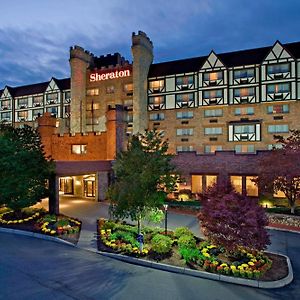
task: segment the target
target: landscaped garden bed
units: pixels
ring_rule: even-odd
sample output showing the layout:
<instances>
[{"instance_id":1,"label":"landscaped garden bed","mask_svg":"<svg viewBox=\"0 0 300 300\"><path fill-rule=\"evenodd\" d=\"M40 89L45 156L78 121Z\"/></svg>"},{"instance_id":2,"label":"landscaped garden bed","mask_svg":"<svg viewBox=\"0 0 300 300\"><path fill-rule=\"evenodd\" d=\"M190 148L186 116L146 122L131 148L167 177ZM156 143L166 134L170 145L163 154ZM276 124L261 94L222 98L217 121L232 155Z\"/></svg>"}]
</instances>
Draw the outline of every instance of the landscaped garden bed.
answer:
<instances>
[{"instance_id":1,"label":"landscaped garden bed","mask_svg":"<svg viewBox=\"0 0 300 300\"><path fill-rule=\"evenodd\" d=\"M177 228L174 232L168 231L166 236L163 229L157 228L144 227L143 230L144 243L142 252L140 251L136 226L100 219L98 222L98 248L100 251L117 253L171 265L199 270L219 274L250 279L257 279L265 281L276 280L283 278L288 275L288 269L286 259L278 255L252 250L240 249L229 256L222 247L216 246L207 241L204 241L194 236L190 230L186 228Z\"/></svg>"},{"instance_id":2,"label":"landscaped garden bed","mask_svg":"<svg viewBox=\"0 0 300 300\"><path fill-rule=\"evenodd\" d=\"M29 231L48 235L52 236L57 237L75 244L77 243L79 238L81 226L81 221L64 215L53 215L47 214L46 210L40 209L27 208L21 210L17 213L11 210L5 210L0 213L0 226L2 227L21 230Z\"/></svg>"}]
</instances>

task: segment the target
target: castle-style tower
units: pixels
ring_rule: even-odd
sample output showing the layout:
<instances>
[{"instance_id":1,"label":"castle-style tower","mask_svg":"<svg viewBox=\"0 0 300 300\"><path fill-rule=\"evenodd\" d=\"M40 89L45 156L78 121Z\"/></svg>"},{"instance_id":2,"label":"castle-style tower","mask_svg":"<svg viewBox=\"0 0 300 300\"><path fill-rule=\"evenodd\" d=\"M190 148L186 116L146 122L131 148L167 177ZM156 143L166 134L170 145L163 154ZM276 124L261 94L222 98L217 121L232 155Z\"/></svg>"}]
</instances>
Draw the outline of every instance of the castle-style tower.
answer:
<instances>
[{"instance_id":1,"label":"castle-style tower","mask_svg":"<svg viewBox=\"0 0 300 300\"><path fill-rule=\"evenodd\" d=\"M87 73L87 69L93 62L93 55L89 52L78 46L70 47L70 61L69 59L71 70L71 106L70 129L70 133L82 133L86 132L86 87Z\"/></svg>"},{"instance_id":2,"label":"castle-style tower","mask_svg":"<svg viewBox=\"0 0 300 300\"><path fill-rule=\"evenodd\" d=\"M133 133L143 132L148 127L147 106L147 81L149 69L151 64L153 60L153 45L151 41L143 31L139 31L136 35L133 31L132 38L132 47L131 47L133 59L133 81L134 85L133 94Z\"/></svg>"}]
</instances>

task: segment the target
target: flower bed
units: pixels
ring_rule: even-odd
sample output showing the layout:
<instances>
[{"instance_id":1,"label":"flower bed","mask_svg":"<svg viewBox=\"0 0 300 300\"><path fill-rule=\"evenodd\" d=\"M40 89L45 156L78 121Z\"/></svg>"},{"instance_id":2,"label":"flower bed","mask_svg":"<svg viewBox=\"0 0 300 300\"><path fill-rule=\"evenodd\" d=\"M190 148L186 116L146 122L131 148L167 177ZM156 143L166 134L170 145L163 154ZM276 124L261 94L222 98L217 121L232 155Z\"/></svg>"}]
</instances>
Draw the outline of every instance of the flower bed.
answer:
<instances>
[{"instance_id":1,"label":"flower bed","mask_svg":"<svg viewBox=\"0 0 300 300\"><path fill-rule=\"evenodd\" d=\"M300 216L296 216L280 214L271 213L273 214L268 213L268 219L269 223L274 224L281 224L289 226L300 227Z\"/></svg>"},{"instance_id":2,"label":"flower bed","mask_svg":"<svg viewBox=\"0 0 300 300\"><path fill-rule=\"evenodd\" d=\"M247 251L243 249L229 255L225 252L223 248L213 245L207 241L203 241L193 235L193 234L188 228L178 228L173 232L168 232L168 236L163 234L163 229L143 227L144 241L144 247L142 253L139 249L139 243L137 240L137 228L133 226L100 219L98 223L99 238L98 243L99 250L118 253L138 257L142 257L145 259L159 261L176 265L209 272L226 275L251 279L261 279L264 275L272 266L272 262L270 258L262 252L254 251Z\"/></svg>"},{"instance_id":3,"label":"flower bed","mask_svg":"<svg viewBox=\"0 0 300 300\"><path fill-rule=\"evenodd\" d=\"M1 214L0 215L0 224L6 225L15 224L20 224L32 221L38 219L41 215L41 211L31 210L23 210L21 216L16 216L14 212L12 211L7 211Z\"/></svg>"}]
</instances>

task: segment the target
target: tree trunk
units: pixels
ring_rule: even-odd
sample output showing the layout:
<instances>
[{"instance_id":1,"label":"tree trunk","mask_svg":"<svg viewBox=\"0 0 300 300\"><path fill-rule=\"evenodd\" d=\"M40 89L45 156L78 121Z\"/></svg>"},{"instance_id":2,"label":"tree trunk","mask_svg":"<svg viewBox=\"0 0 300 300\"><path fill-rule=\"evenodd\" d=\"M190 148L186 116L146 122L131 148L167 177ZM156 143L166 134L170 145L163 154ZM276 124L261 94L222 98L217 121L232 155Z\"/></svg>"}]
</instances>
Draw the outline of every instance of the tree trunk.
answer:
<instances>
[{"instance_id":1,"label":"tree trunk","mask_svg":"<svg viewBox=\"0 0 300 300\"><path fill-rule=\"evenodd\" d=\"M296 205L295 201L291 206L291 214L295 214L295 209Z\"/></svg>"},{"instance_id":2,"label":"tree trunk","mask_svg":"<svg viewBox=\"0 0 300 300\"><path fill-rule=\"evenodd\" d=\"M142 220L141 215L139 215L138 220L138 237L141 237L142 236L141 231L141 224ZM139 241L139 249L141 253L143 250L143 241L141 238Z\"/></svg>"}]
</instances>

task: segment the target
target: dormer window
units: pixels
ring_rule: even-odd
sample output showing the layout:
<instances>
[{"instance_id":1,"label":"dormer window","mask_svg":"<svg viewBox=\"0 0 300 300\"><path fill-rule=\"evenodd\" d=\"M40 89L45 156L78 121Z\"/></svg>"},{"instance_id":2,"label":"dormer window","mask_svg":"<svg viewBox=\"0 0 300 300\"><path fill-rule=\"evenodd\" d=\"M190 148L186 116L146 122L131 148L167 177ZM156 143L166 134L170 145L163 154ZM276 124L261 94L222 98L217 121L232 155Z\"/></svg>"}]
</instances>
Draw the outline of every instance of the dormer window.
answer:
<instances>
[{"instance_id":1,"label":"dormer window","mask_svg":"<svg viewBox=\"0 0 300 300\"><path fill-rule=\"evenodd\" d=\"M219 71L220 72L210 72L204 73L204 80L206 81L215 82L215 81L223 79L223 72Z\"/></svg>"},{"instance_id":2,"label":"dormer window","mask_svg":"<svg viewBox=\"0 0 300 300\"><path fill-rule=\"evenodd\" d=\"M41 96L34 96L33 99L33 107L38 107L43 105L43 95L39 95Z\"/></svg>"},{"instance_id":3,"label":"dormer window","mask_svg":"<svg viewBox=\"0 0 300 300\"><path fill-rule=\"evenodd\" d=\"M290 72L290 64L288 63L279 63L281 64L276 64L268 65L267 68L267 73L268 75L277 74L277 75L286 73Z\"/></svg>"},{"instance_id":4,"label":"dormer window","mask_svg":"<svg viewBox=\"0 0 300 300\"><path fill-rule=\"evenodd\" d=\"M50 93L46 95L46 98L47 104L54 104L58 103L58 93Z\"/></svg>"},{"instance_id":5,"label":"dormer window","mask_svg":"<svg viewBox=\"0 0 300 300\"><path fill-rule=\"evenodd\" d=\"M11 104L11 100L2 100L1 103L1 109L4 110L9 110L11 107L10 102Z\"/></svg>"}]
</instances>

